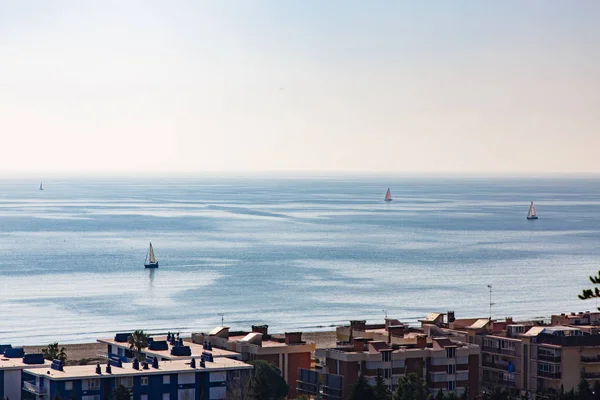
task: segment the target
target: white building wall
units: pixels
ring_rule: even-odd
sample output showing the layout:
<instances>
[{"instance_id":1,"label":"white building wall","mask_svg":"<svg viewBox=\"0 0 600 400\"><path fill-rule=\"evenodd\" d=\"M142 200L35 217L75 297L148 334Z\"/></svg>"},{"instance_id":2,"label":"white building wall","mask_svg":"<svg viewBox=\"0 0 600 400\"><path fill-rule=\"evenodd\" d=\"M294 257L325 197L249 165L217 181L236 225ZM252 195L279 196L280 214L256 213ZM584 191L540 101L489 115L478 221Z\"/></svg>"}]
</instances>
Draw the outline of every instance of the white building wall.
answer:
<instances>
[{"instance_id":1,"label":"white building wall","mask_svg":"<svg viewBox=\"0 0 600 400\"><path fill-rule=\"evenodd\" d=\"M4 396L10 399L21 400L21 370L4 370Z\"/></svg>"}]
</instances>

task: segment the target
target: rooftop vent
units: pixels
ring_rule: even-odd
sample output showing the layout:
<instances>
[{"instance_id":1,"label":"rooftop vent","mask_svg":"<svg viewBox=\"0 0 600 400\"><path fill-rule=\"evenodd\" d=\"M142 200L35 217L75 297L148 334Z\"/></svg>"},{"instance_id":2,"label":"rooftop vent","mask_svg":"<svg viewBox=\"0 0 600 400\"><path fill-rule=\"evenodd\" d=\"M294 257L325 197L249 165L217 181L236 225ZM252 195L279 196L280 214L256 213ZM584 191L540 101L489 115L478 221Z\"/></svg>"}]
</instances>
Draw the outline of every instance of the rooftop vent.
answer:
<instances>
[{"instance_id":1,"label":"rooftop vent","mask_svg":"<svg viewBox=\"0 0 600 400\"><path fill-rule=\"evenodd\" d=\"M101 374L101 368L99 362L98 364L97 362L96 367L95 373L97 374Z\"/></svg>"},{"instance_id":2,"label":"rooftop vent","mask_svg":"<svg viewBox=\"0 0 600 400\"><path fill-rule=\"evenodd\" d=\"M8 344L0 344L0 355L3 355L7 349L8 349L12 348L12 345Z\"/></svg>"},{"instance_id":3,"label":"rooftop vent","mask_svg":"<svg viewBox=\"0 0 600 400\"><path fill-rule=\"evenodd\" d=\"M200 367L203 368L205 368L205 361L201 359L200 363Z\"/></svg>"},{"instance_id":4,"label":"rooftop vent","mask_svg":"<svg viewBox=\"0 0 600 400\"><path fill-rule=\"evenodd\" d=\"M143 362L143 368L144 370L148 370L149 369L149 365L148 362Z\"/></svg>"},{"instance_id":5,"label":"rooftop vent","mask_svg":"<svg viewBox=\"0 0 600 400\"><path fill-rule=\"evenodd\" d=\"M159 367L158 357L155 356L152 362L152 368L158 369Z\"/></svg>"},{"instance_id":6,"label":"rooftop vent","mask_svg":"<svg viewBox=\"0 0 600 400\"><path fill-rule=\"evenodd\" d=\"M6 349L5 348L4 355L6 358L20 358L24 357L25 353L23 348L13 348L11 347Z\"/></svg>"},{"instance_id":7,"label":"rooftop vent","mask_svg":"<svg viewBox=\"0 0 600 400\"><path fill-rule=\"evenodd\" d=\"M132 368L136 370L139 370L140 369L140 365L138 360L136 359L134 359L132 363Z\"/></svg>"},{"instance_id":8,"label":"rooftop vent","mask_svg":"<svg viewBox=\"0 0 600 400\"><path fill-rule=\"evenodd\" d=\"M190 367L195 369L196 367L196 363L195 358L192 358L190 362Z\"/></svg>"},{"instance_id":9,"label":"rooftop vent","mask_svg":"<svg viewBox=\"0 0 600 400\"><path fill-rule=\"evenodd\" d=\"M105 369L106 373L110 374L112 373L112 369L110 364L107 364Z\"/></svg>"},{"instance_id":10,"label":"rooftop vent","mask_svg":"<svg viewBox=\"0 0 600 400\"><path fill-rule=\"evenodd\" d=\"M51 368L52 369L59 371L64 371L64 366L62 361L57 359L56 359L52 361Z\"/></svg>"},{"instance_id":11,"label":"rooftop vent","mask_svg":"<svg viewBox=\"0 0 600 400\"><path fill-rule=\"evenodd\" d=\"M131 333L117 333L114 338L114 341L120 343L128 342L129 336L131 336Z\"/></svg>"},{"instance_id":12,"label":"rooftop vent","mask_svg":"<svg viewBox=\"0 0 600 400\"><path fill-rule=\"evenodd\" d=\"M172 347L170 354L174 356L191 356L191 350L190 346L175 346L177 347Z\"/></svg>"},{"instance_id":13,"label":"rooftop vent","mask_svg":"<svg viewBox=\"0 0 600 400\"><path fill-rule=\"evenodd\" d=\"M44 364L45 360L43 354L25 354L23 357L22 362L25 364Z\"/></svg>"},{"instance_id":14,"label":"rooftop vent","mask_svg":"<svg viewBox=\"0 0 600 400\"><path fill-rule=\"evenodd\" d=\"M149 350L158 351L164 351L168 350L168 345L167 341L164 340L158 341L155 340L150 343L148 347Z\"/></svg>"}]
</instances>

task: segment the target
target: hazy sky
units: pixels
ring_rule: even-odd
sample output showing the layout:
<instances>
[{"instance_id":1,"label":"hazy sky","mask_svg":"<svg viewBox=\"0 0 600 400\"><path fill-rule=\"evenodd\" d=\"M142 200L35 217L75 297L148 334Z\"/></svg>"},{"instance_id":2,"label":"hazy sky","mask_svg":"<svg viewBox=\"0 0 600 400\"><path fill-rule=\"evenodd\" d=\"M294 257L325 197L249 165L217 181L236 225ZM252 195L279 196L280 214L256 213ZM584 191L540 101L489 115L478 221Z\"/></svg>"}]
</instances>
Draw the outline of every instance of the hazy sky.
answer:
<instances>
[{"instance_id":1,"label":"hazy sky","mask_svg":"<svg viewBox=\"0 0 600 400\"><path fill-rule=\"evenodd\" d=\"M431 1L273 0L257 1L41 0L4 0L0 2L0 166L1 173L127 172L296 171L351 171L412 173L459 172L479 173L600 172L600 1Z\"/></svg>"}]
</instances>

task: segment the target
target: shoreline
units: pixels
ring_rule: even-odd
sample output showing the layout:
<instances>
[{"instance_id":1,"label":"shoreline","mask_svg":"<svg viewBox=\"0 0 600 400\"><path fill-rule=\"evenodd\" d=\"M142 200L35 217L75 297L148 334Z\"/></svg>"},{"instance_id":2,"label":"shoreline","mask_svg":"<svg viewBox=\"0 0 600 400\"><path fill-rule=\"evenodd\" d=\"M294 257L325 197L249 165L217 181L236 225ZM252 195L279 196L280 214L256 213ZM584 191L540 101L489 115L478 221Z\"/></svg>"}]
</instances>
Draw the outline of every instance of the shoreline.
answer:
<instances>
[{"instance_id":1,"label":"shoreline","mask_svg":"<svg viewBox=\"0 0 600 400\"><path fill-rule=\"evenodd\" d=\"M106 344L96 342L69 344L61 344L59 341L59 348L64 347L67 354L67 365L78 365L93 364L105 361L105 358L99 355L107 350ZM311 341L315 343L317 348L333 347L336 343L336 331L316 331L314 332L302 332L302 339L306 341ZM47 347L47 345L28 345L23 347L26 353L39 353L42 349ZM189 341L192 337L184 337L184 340ZM274 337L280 334L273 334Z\"/></svg>"}]
</instances>

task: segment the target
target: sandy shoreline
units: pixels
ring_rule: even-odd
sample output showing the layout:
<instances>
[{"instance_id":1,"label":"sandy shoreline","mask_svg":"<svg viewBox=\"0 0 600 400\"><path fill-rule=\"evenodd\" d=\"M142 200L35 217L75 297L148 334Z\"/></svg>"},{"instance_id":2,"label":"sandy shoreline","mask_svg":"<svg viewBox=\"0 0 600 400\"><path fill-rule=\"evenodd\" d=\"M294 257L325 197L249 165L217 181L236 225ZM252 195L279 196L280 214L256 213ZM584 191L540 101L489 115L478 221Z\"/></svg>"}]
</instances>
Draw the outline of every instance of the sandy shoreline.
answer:
<instances>
[{"instance_id":1,"label":"sandy shoreline","mask_svg":"<svg viewBox=\"0 0 600 400\"><path fill-rule=\"evenodd\" d=\"M59 343L59 347L65 347L68 359L67 364L92 364L103 360L101 354L107 351L107 345L95 342L93 343L69 344L63 345ZM307 332L303 333L303 340L307 341L311 341L316 343L317 348L331 347L335 346L336 338L336 331L326 331L324 332ZM41 349L46 347L44 344L37 346L24 346L25 353L36 353L41 351Z\"/></svg>"}]
</instances>

